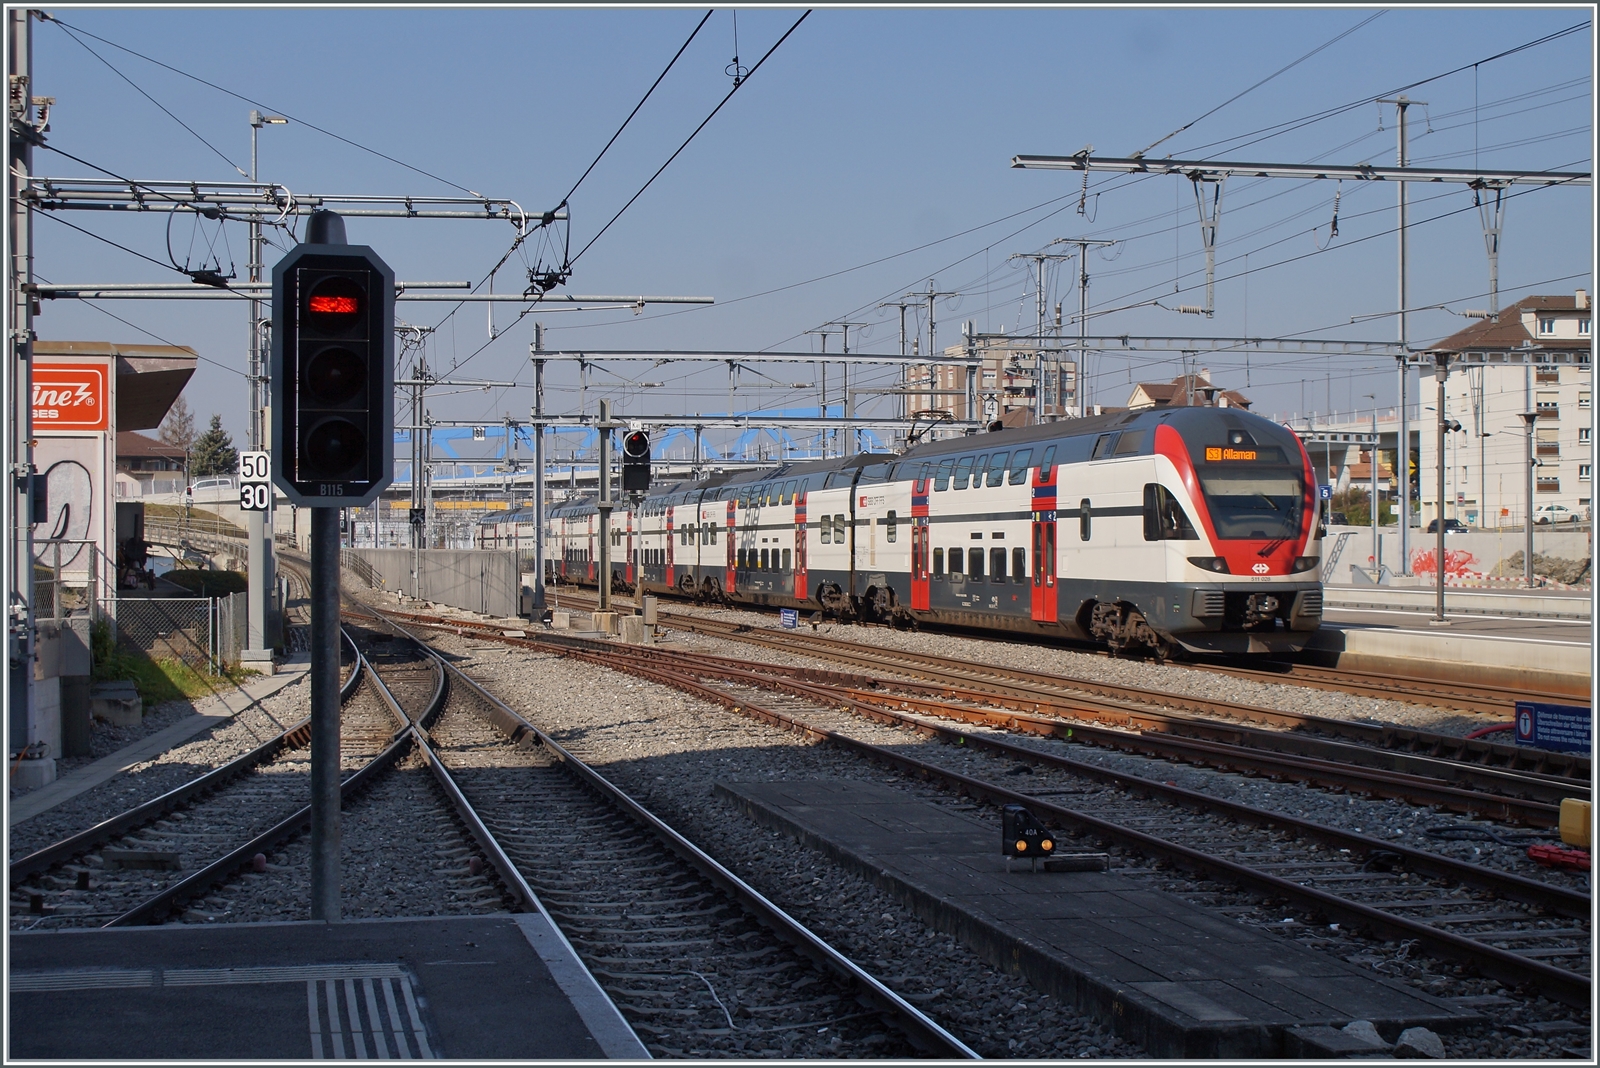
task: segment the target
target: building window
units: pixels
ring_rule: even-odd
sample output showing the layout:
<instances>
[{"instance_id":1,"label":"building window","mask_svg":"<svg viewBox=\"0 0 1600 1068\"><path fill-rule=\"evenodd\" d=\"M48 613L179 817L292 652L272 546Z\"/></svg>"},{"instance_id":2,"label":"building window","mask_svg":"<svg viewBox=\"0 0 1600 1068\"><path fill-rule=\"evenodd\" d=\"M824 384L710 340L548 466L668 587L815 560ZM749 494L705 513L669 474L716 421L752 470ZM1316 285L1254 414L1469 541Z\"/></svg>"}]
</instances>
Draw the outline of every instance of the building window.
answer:
<instances>
[{"instance_id":1,"label":"building window","mask_svg":"<svg viewBox=\"0 0 1600 1068\"><path fill-rule=\"evenodd\" d=\"M1586 317L1579 320L1579 324L1578 331L1580 336L1590 336L1591 332L1591 319Z\"/></svg>"},{"instance_id":2,"label":"building window","mask_svg":"<svg viewBox=\"0 0 1600 1068\"><path fill-rule=\"evenodd\" d=\"M1540 493L1560 493L1560 481L1558 477L1539 476L1536 483L1536 491Z\"/></svg>"},{"instance_id":3,"label":"building window","mask_svg":"<svg viewBox=\"0 0 1600 1068\"><path fill-rule=\"evenodd\" d=\"M1587 427L1581 427L1578 432L1578 440L1580 444L1588 444L1591 440L1591 428Z\"/></svg>"},{"instance_id":4,"label":"building window","mask_svg":"<svg viewBox=\"0 0 1600 1068\"><path fill-rule=\"evenodd\" d=\"M1578 406L1580 410L1589 410L1591 407L1591 395L1590 391L1585 390L1578 393Z\"/></svg>"},{"instance_id":5,"label":"building window","mask_svg":"<svg viewBox=\"0 0 1600 1068\"><path fill-rule=\"evenodd\" d=\"M1538 332L1540 336L1549 336L1554 334L1556 321L1554 317L1538 317Z\"/></svg>"},{"instance_id":6,"label":"building window","mask_svg":"<svg viewBox=\"0 0 1600 1068\"><path fill-rule=\"evenodd\" d=\"M1578 477L1580 482L1591 482L1592 464L1580 464Z\"/></svg>"}]
</instances>

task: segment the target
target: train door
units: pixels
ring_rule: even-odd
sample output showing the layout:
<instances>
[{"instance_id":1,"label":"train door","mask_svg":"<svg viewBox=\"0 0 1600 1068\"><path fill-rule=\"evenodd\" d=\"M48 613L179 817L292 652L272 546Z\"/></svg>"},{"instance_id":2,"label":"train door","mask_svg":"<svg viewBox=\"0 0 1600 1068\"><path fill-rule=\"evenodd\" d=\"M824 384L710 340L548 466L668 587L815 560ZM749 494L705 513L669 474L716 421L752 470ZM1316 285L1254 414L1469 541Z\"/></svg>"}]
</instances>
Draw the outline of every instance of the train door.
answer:
<instances>
[{"instance_id":1,"label":"train door","mask_svg":"<svg viewBox=\"0 0 1600 1068\"><path fill-rule=\"evenodd\" d=\"M912 504L911 597L911 609L916 610L926 610L930 608L929 545L930 538L928 496L928 479L920 478L913 482Z\"/></svg>"},{"instance_id":2,"label":"train door","mask_svg":"<svg viewBox=\"0 0 1600 1068\"><path fill-rule=\"evenodd\" d=\"M737 588L736 561L737 528L736 523L736 497L730 497L726 502L726 555L724 588L729 595L735 593Z\"/></svg>"},{"instance_id":3,"label":"train door","mask_svg":"<svg viewBox=\"0 0 1600 1068\"><path fill-rule=\"evenodd\" d=\"M806 550L807 539L806 522L806 497L803 485L795 497L794 596L796 600L803 601L808 597L807 555Z\"/></svg>"},{"instance_id":4,"label":"train door","mask_svg":"<svg viewBox=\"0 0 1600 1068\"><path fill-rule=\"evenodd\" d=\"M675 586L675 506L668 505L665 509L665 566L664 585L669 589Z\"/></svg>"},{"instance_id":5,"label":"train door","mask_svg":"<svg viewBox=\"0 0 1600 1068\"><path fill-rule=\"evenodd\" d=\"M636 582L634 551L634 533L633 524L634 510L630 508L627 513L626 536L626 543L625 582L632 587Z\"/></svg>"},{"instance_id":6,"label":"train door","mask_svg":"<svg viewBox=\"0 0 1600 1068\"><path fill-rule=\"evenodd\" d=\"M1042 622L1058 622L1059 599L1056 587L1057 531L1057 493L1052 456L1046 457L1046 464L1033 469L1031 538L1032 556L1031 619Z\"/></svg>"}]
</instances>

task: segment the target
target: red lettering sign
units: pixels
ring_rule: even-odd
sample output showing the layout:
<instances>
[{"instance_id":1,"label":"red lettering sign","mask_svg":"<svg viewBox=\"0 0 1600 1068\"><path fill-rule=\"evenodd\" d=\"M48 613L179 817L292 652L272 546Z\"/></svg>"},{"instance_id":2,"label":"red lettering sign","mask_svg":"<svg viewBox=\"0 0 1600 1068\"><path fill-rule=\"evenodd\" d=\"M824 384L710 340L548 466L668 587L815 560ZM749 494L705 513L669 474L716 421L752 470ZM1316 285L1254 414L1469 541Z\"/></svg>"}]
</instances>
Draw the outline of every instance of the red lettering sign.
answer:
<instances>
[{"instance_id":1,"label":"red lettering sign","mask_svg":"<svg viewBox=\"0 0 1600 1068\"><path fill-rule=\"evenodd\" d=\"M108 429L107 398L107 367L103 365L65 364L34 364L32 378L32 416L36 430L104 431Z\"/></svg>"}]
</instances>

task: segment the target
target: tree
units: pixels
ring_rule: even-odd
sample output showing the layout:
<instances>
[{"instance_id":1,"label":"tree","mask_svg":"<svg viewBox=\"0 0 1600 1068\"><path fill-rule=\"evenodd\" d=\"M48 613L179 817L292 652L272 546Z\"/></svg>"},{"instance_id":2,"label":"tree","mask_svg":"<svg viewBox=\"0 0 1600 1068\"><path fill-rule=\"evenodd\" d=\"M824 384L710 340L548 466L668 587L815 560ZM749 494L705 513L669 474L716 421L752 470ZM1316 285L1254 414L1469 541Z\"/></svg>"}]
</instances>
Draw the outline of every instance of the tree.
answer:
<instances>
[{"instance_id":1,"label":"tree","mask_svg":"<svg viewBox=\"0 0 1600 1068\"><path fill-rule=\"evenodd\" d=\"M191 452L191 475L196 478L215 475L236 473L238 462L237 450L233 446L230 435L222 428L220 415L212 414L208 429L195 440Z\"/></svg>"},{"instance_id":2,"label":"tree","mask_svg":"<svg viewBox=\"0 0 1600 1068\"><path fill-rule=\"evenodd\" d=\"M184 449L187 453L193 447L196 436L193 416L181 394L170 408L158 431L159 440L165 444Z\"/></svg>"}]
</instances>

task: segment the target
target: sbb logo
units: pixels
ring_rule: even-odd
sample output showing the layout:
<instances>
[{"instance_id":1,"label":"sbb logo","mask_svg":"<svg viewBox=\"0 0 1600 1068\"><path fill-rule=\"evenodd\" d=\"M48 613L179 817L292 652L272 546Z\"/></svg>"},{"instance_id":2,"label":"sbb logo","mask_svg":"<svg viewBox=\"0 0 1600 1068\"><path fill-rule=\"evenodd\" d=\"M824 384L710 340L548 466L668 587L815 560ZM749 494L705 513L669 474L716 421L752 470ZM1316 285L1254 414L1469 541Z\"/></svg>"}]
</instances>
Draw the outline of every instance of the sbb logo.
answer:
<instances>
[{"instance_id":1,"label":"sbb logo","mask_svg":"<svg viewBox=\"0 0 1600 1068\"><path fill-rule=\"evenodd\" d=\"M1253 573L1262 575L1267 574L1269 570L1268 564L1264 563L1257 563L1252 566Z\"/></svg>"}]
</instances>

